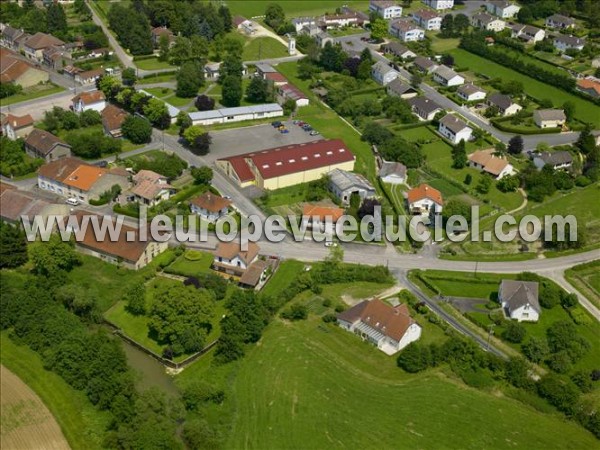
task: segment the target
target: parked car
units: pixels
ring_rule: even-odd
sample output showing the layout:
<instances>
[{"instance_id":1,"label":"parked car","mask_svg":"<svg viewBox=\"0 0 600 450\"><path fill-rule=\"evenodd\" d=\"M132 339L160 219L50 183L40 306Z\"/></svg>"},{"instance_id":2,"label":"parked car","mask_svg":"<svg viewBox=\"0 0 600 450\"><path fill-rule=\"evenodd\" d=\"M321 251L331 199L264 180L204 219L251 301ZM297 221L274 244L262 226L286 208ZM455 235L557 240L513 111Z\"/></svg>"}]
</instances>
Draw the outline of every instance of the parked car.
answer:
<instances>
[{"instance_id":1,"label":"parked car","mask_svg":"<svg viewBox=\"0 0 600 450\"><path fill-rule=\"evenodd\" d=\"M66 201L67 204L72 206L76 206L80 204L79 200L77 198L73 197L72 198L68 198Z\"/></svg>"},{"instance_id":2,"label":"parked car","mask_svg":"<svg viewBox=\"0 0 600 450\"><path fill-rule=\"evenodd\" d=\"M282 124L277 127L279 131L280 130L281 130L286 128L284 124Z\"/></svg>"},{"instance_id":3,"label":"parked car","mask_svg":"<svg viewBox=\"0 0 600 450\"><path fill-rule=\"evenodd\" d=\"M326 243L325 241L325 246L328 247L337 247L339 243L328 241Z\"/></svg>"},{"instance_id":4,"label":"parked car","mask_svg":"<svg viewBox=\"0 0 600 450\"><path fill-rule=\"evenodd\" d=\"M309 126L305 127L303 127L303 130L306 132L313 131L313 128Z\"/></svg>"},{"instance_id":5,"label":"parked car","mask_svg":"<svg viewBox=\"0 0 600 450\"><path fill-rule=\"evenodd\" d=\"M95 166L102 168L104 168L108 167L108 162L104 160L102 160L95 163Z\"/></svg>"},{"instance_id":6,"label":"parked car","mask_svg":"<svg viewBox=\"0 0 600 450\"><path fill-rule=\"evenodd\" d=\"M297 121L296 125L297 123L297 125L302 127L303 126L305 125L305 122L301 121Z\"/></svg>"},{"instance_id":7,"label":"parked car","mask_svg":"<svg viewBox=\"0 0 600 450\"><path fill-rule=\"evenodd\" d=\"M280 121L275 121L270 124L274 127L278 127L282 125L282 122Z\"/></svg>"},{"instance_id":8,"label":"parked car","mask_svg":"<svg viewBox=\"0 0 600 450\"><path fill-rule=\"evenodd\" d=\"M321 134L318 131L314 130L313 130L309 133L311 136L315 136Z\"/></svg>"},{"instance_id":9,"label":"parked car","mask_svg":"<svg viewBox=\"0 0 600 450\"><path fill-rule=\"evenodd\" d=\"M289 132L289 130L287 129L282 129L281 128L280 133L284 134L288 134Z\"/></svg>"},{"instance_id":10,"label":"parked car","mask_svg":"<svg viewBox=\"0 0 600 450\"><path fill-rule=\"evenodd\" d=\"M298 125L300 121L301 120L293 120L293 124Z\"/></svg>"}]
</instances>

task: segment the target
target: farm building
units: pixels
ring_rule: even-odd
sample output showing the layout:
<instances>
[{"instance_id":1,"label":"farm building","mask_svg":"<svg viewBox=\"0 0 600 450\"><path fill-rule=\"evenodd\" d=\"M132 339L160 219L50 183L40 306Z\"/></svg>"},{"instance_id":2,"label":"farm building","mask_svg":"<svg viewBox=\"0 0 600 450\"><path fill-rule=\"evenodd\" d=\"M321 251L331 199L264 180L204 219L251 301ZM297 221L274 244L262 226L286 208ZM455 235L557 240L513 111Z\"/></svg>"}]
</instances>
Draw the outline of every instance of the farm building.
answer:
<instances>
[{"instance_id":1,"label":"farm building","mask_svg":"<svg viewBox=\"0 0 600 450\"><path fill-rule=\"evenodd\" d=\"M227 123L283 116L283 109L279 104L275 103L270 104L256 105L221 109L206 111L193 112L189 114L191 120L194 125L209 125L223 123Z\"/></svg>"}]
</instances>

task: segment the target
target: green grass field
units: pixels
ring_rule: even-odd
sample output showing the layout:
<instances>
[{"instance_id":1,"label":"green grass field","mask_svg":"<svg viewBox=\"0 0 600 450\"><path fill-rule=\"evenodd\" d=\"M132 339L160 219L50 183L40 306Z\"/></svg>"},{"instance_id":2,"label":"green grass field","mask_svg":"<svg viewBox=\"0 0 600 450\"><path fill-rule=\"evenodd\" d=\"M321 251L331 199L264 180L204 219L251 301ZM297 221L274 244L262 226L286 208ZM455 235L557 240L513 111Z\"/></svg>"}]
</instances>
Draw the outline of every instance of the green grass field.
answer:
<instances>
[{"instance_id":1,"label":"green grass field","mask_svg":"<svg viewBox=\"0 0 600 450\"><path fill-rule=\"evenodd\" d=\"M173 70L177 68L166 61L159 61L158 58L148 58L150 59L137 60L133 62L139 69L146 70L174 69Z\"/></svg>"},{"instance_id":2,"label":"green grass field","mask_svg":"<svg viewBox=\"0 0 600 450\"><path fill-rule=\"evenodd\" d=\"M70 446L74 449L86 450L103 448L102 442L109 419L109 415L94 408L83 392L74 390L59 375L45 370L39 355L26 346L17 345L9 336L7 332L1 332L0 337L0 359L2 364L18 376L39 396L57 421Z\"/></svg>"},{"instance_id":3,"label":"green grass field","mask_svg":"<svg viewBox=\"0 0 600 450\"><path fill-rule=\"evenodd\" d=\"M280 264L278 269L263 288L261 292L264 295L275 295L285 290L292 282L296 274L301 271L305 264L296 260L285 260Z\"/></svg>"},{"instance_id":4,"label":"green grass field","mask_svg":"<svg viewBox=\"0 0 600 450\"><path fill-rule=\"evenodd\" d=\"M517 80L522 82L526 93L538 99L550 98L554 102L555 106L561 105L567 101L571 101L576 105L575 118L585 122L590 122L594 124L596 128L600 126L600 107L581 98L517 72L507 67L502 66L489 60L468 52L462 49L454 49L449 52L455 57L455 64L460 67L468 67L472 70L486 75L490 77L499 77L505 79Z\"/></svg>"},{"instance_id":5,"label":"green grass field","mask_svg":"<svg viewBox=\"0 0 600 450\"><path fill-rule=\"evenodd\" d=\"M369 448L433 448L437 449L524 448L583 448L597 444L594 438L581 428L558 417L535 412L517 401L469 388L451 379L442 371L430 371L416 376L408 375L396 367L395 360L354 336L332 325L325 326L317 318L288 325L278 320L269 326L259 346L254 347L241 363L234 386L237 410L227 448L339 448L346 447Z\"/></svg>"},{"instance_id":6,"label":"green grass field","mask_svg":"<svg viewBox=\"0 0 600 450\"><path fill-rule=\"evenodd\" d=\"M568 281L597 306L600 306L600 259L593 262L576 266L566 271L565 275Z\"/></svg>"},{"instance_id":7,"label":"green grass field","mask_svg":"<svg viewBox=\"0 0 600 450\"><path fill-rule=\"evenodd\" d=\"M288 56L286 47L280 42L270 37L258 37L247 42L244 48L243 55L243 61L254 61L263 59L285 57L283 56Z\"/></svg>"},{"instance_id":8,"label":"green grass field","mask_svg":"<svg viewBox=\"0 0 600 450\"><path fill-rule=\"evenodd\" d=\"M286 1L281 3L285 12L288 17L309 16L314 16L321 15L327 12L334 13L336 9L343 5L347 5L354 9L364 11L368 9L369 1L351 1L329 0L322 1L316 0L303 0L301 1ZM268 1L237 1L226 2L231 11L232 15L241 15L247 18L264 15L266 7L272 2Z\"/></svg>"},{"instance_id":9,"label":"green grass field","mask_svg":"<svg viewBox=\"0 0 600 450\"><path fill-rule=\"evenodd\" d=\"M206 273L211 272L210 267L213 261L213 255L206 252L197 252L201 254L201 258L197 260L191 260L187 258L185 254L179 257L168 267L167 272L183 276L195 276L200 273Z\"/></svg>"},{"instance_id":10,"label":"green grass field","mask_svg":"<svg viewBox=\"0 0 600 450\"><path fill-rule=\"evenodd\" d=\"M62 92L65 88L51 84L47 85L42 85L34 86L30 88L24 89L22 93L16 94L0 100L0 106L6 106L25 101L37 99L43 97Z\"/></svg>"}]
</instances>

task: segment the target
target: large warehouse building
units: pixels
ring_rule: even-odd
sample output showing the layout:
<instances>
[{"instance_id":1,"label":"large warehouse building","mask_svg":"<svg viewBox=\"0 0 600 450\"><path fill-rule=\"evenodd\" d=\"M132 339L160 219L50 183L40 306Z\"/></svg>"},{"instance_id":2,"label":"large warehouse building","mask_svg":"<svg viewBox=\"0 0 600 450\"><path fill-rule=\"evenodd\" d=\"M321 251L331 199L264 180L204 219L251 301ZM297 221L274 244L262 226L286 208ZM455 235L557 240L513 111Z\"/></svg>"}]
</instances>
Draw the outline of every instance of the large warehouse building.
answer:
<instances>
[{"instance_id":1,"label":"large warehouse building","mask_svg":"<svg viewBox=\"0 0 600 450\"><path fill-rule=\"evenodd\" d=\"M335 169L353 171L355 157L341 139L334 140L321 140L310 143L298 144L263 150L216 160L216 165L241 186L255 185L260 188L272 190L315 180Z\"/></svg>"},{"instance_id":2,"label":"large warehouse building","mask_svg":"<svg viewBox=\"0 0 600 450\"><path fill-rule=\"evenodd\" d=\"M190 118L192 121L193 125L209 125L223 123L237 122L247 120L253 120L274 117L280 117L284 115L282 107L275 102L270 104L264 104L221 109L205 111L201 111L189 113Z\"/></svg>"}]
</instances>

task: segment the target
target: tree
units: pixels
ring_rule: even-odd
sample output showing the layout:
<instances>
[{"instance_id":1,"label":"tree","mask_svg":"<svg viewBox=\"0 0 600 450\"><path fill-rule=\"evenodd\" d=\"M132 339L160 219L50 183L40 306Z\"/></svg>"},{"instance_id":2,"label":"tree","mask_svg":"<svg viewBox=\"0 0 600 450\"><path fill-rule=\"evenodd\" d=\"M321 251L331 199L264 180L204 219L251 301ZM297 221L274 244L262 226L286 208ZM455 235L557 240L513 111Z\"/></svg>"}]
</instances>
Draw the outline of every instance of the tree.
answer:
<instances>
[{"instance_id":1,"label":"tree","mask_svg":"<svg viewBox=\"0 0 600 450\"><path fill-rule=\"evenodd\" d=\"M222 95L221 103L227 107L235 107L239 106L242 98L243 93L242 86L242 81L240 77L233 76L229 75L223 80Z\"/></svg>"},{"instance_id":2,"label":"tree","mask_svg":"<svg viewBox=\"0 0 600 450\"><path fill-rule=\"evenodd\" d=\"M214 310L214 296L208 291L204 289L196 289L190 286L176 285L170 285L154 292L154 300L150 312L150 319L148 326L151 333L155 335L159 342L170 345L175 355L196 352L203 348L206 336L211 328L211 321Z\"/></svg>"},{"instance_id":3,"label":"tree","mask_svg":"<svg viewBox=\"0 0 600 450\"><path fill-rule=\"evenodd\" d=\"M104 75L98 79L97 84L98 89L102 91L107 98L108 99L114 99L121 87L120 81L114 76Z\"/></svg>"},{"instance_id":4,"label":"tree","mask_svg":"<svg viewBox=\"0 0 600 450\"><path fill-rule=\"evenodd\" d=\"M443 54L441 60L442 64L443 64L450 67L454 65L454 58L452 55L448 54Z\"/></svg>"},{"instance_id":5,"label":"tree","mask_svg":"<svg viewBox=\"0 0 600 450\"><path fill-rule=\"evenodd\" d=\"M510 154L514 155L518 155L522 153L524 144L523 142L523 138L519 135L515 135L509 140L508 147L507 149Z\"/></svg>"},{"instance_id":6,"label":"tree","mask_svg":"<svg viewBox=\"0 0 600 450\"><path fill-rule=\"evenodd\" d=\"M134 115L129 115L125 120L121 128L124 136L125 137L135 144L141 144L150 142L152 137L152 125L148 120Z\"/></svg>"},{"instance_id":7,"label":"tree","mask_svg":"<svg viewBox=\"0 0 600 450\"><path fill-rule=\"evenodd\" d=\"M564 111L567 121L572 121L574 117L576 109L576 104L572 101L567 101L563 103L562 107Z\"/></svg>"},{"instance_id":8,"label":"tree","mask_svg":"<svg viewBox=\"0 0 600 450\"><path fill-rule=\"evenodd\" d=\"M524 326L517 322L513 321L509 321L505 329L502 334L503 339L513 343L518 343L522 342L526 334L526 330Z\"/></svg>"},{"instance_id":9,"label":"tree","mask_svg":"<svg viewBox=\"0 0 600 450\"><path fill-rule=\"evenodd\" d=\"M506 175L500 179L497 183L497 187L500 191L505 193L509 192L513 192L518 189L520 185L520 181L518 175Z\"/></svg>"},{"instance_id":10,"label":"tree","mask_svg":"<svg viewBox=\"0 0 600 450\"><path fill-rule=\"evenodd\" d=\"M36 242L31 245L29 249L30 258L33 265L33 272L47 277L55 274L60 271L69 271L74 267L80 263L80 257L76 252L72 242L63 242L59 234L52 234L47 242Z\"/></svg>"},{"instance_id":11,"label":"tree","mask_svg":"<svg viewBox=\"0 0 600 450\"><path fill-rule=\"evenodd\" d=\"M250 82L246 90L246 98L249 102L258 103L264 103L268 101L271 95L269 87L269 82L261 77L253 77Z\"/></svg>"},{"instance_id":12,"label":"tree","mask_svg":"<svg viewBox=\"0 0 600 450\"><path fill-rule=\"evenodd\" d=\"M526 360L520 357L512 357L505 363L505 374L507 381L516 387L525 388L531 385L531 381L528 375L529 369L529 365Z\"/></svg>"},{"instance_id":13,"label":"tree","mask_svg":"<svg viewBox=\"0 0 600 450\"><path fill-rule=\"evenodd\" d=\"M289 98L287 99L286 99L282 106L285 115L289 115L293 113L296 109L296 102L293 98Z\"/></svg>"},{"instance_id":14,"label":"tree","mask_svg":"<svg viewBox=\"0 0 600 450\"><path fill-rule=\"evenodd\" d=\"M301 304L295 303L283 311L280 314L283 319L291 321L306 320L308 317L308 310L306 306Z\"/></svg>"},{"instance_id":15,"label":"tree","mask_svg":"<svg viewBox=\"0 0 600 450\"><path fill-rule=\"evenodd\" d=\"M224 81L229 76L237 77L241 79L243 75L243 69L244 71L243 63L241 58L241 54L235 54L229 53L224 59L219 69L219 81Z\"/></svg>"},{"instance_id":16,"label":"tree","mask_svg":"<svg viewBox=\"0 0 600 450\"><path fill-rule=\"evenodd\" d=\"M411 76L411 84L414 88L418 88L421 84L423 82L423 78L421 74L417 72L414 72Z\"/></svg>"},{"instance_id":17,"label":"tree","mask_svg":"<svg viewBox=\"0 0 600 450\"><path fill-rule=\"evenodd\" d=\"M194 179L195 184L202 185L210 185L213 177L213 171L210 167L206 166L196 167L191 169L191 174Z\"/></svg>"},{"instance_id":18,"label":"tree","mask_svg":"<svg viewBox=\"0 0 600 450\"><path fill-rule=\"evenodd\" d=\"M327 71L331 71L339 73L343 70L344 64L348 56L343 50L340 44L332 44L331 42L327 42L321 51L320 55L319 60L320 65Z\"/></svg>"},{"instance_id":19,"label":"tree","mask_svg":"<svg viewBox=\"0 0 600 450\"><path fill-rule=\"evenodd\" d=\"M223 23L223 29L226 33L227 32L231 31L232 27L232 18L231 13L229 9L226 5L222 4L219 8L218 10L218 14L221 19Z\"/></svg>"},{"instance_id":20,"label":"tree","mask_svg":"<svg viewBox=\"0 0 600 450\"><path fill-rule=\"evenodd\" d=\"M363 132L361 139L375 145L380 145L390 139L394 136L392 132L386 127L378 123L373 121L369 121L364 127Z\"/></svg>"},{"instance_id":21,"label":"tree","mask_svg":"<svg viewBox=\"0 0 600 450\"><path fill-rule=\"evenodd\" d=\"M454 17L450 14L446 14L443 18L441 24L441 35L444 37L451 37L454 33Z\"/></svg>"},{"instance_id":22,"label":"tree","mask_svg":"<svg viewBox=\"0 0 600 450\"><path fill-rule=\"evenodd\" d=\"M532 336L528 341L521 345L523 353L530 361L534 363L538 363L544 360L549 353L549 348L547 343L545 339Z\"/></svg>"},{"instance_id":23,"label":"tree","mask_svg":"<svg viewBox=\"0 0 600 450\"><path fill-rule=\"evenodd\" d=\"M129 67L129 68L124 69L122 72L122 80L124 85L129 86L133 86L135 83L137 79L136 74L136 72L134 68Z\"/></svg>"},{"instance_id":24,"label":"tree","mask_svg":"<svg viewBox=\"0 0 600 450\"><path fill-rule=\"evenodd\" d=\"M459 13L455 17L454 15L453 24L452 23L454 32L458 34L462 34L469 28L470 24L469 18L464 14Z\"/></svg>"},{"instance_id":25,"label":"tree","mask_svg":"<svg viewBox=\"0 0 600 450\"><path fill-rule=\"evenodd\" d=\"M215 105L215 101L213 98L203 94L204 95L199 95L196 99L195 103L195 107L200 111L204 111L213 110Z\"/></svg>"},{"instance_id":26,"label":"tree","mask_svg":"<svg viewBox=\"0 0 600 450\"><path fill-rule=\"evenodd\" d=\"M468 160L466 152L466 145L464 140L461 140L458 144L454 145L452 150L453 168L458 169L464 168L467 164Z\"/></svg>"},{"instance_id":27,"label":"tree","mask_svg":"<svg viewBox=\"0 0 600 450\"><path fill-rule=\"evenodd\" d=\"M572 362L568 352L565 349L556 353L550 355L546 362L552 371L563 374L570 371L572 367Z\"/></svg>"},{"instance_id":28,"label":"tree","mask_svg":"<svg viewBox=\"0 0 600 450\"><path fill-rule=\"evenodd\" d=\"M540 396L547 399L550 403L556 407L561 411L568 413L572 413L577 406L580 394L578 389L571 381L560 376L551 373L545 376L537 383L537 389Z\"/></svg>"},{"instance_id":29,"label":"tree","mask_svg":"<svg viewBox=\"0 0 600 450\"><path fill-rule=\"evenodd\" d=\"M144 283L142 282L134 284L125 294L125 298L127 303L126 309L134 315L144 315L146 312L146 291Z\"/></svg>"},{"instance_id":30,"label":"tree","mask_svg":"<svg viewBox=\"0 0 600 450\"><path fill-rule=\"evenodd\" d=\"M420 148L420 147L412 143L408 142L399 135L388 140L381 145L379 149L382 155L386 160L393 161L397 161L403 163L408 168L417 168L421 166L424 160L424 157Z\"/></svg>"},{"instance_id":31,"label":"tree","mask_svg":"<svg viewBox=\"0 0 600 450\"><path fill-rule=\"evenodd\" d=\"M372 62L370 61L365 60L365 61L360 62L357 69L356 78L360 80L366 80L370 78L371 74L371 72Z\"/></svg>"},{"instance_id":32,"label":"tree","mask_svg":"<svg viewBox=\"0 0 600 450\"><path fill-rule=\"evenodd\" d=\"M158 60L164 62L169 61L169 58L171 46L171 42L169 37L167 33L160 34L158 46L159 48L159 55Z\"/></svg>"},{"instance_id":33,"label":"tree","mask_svg":"<svg viewBox=\"0 0 600 450\"><path fill-rule=\"evenodd\" d=\"M387 21L381 18L377 18L374 22L371 22L371 38L379 42L383 41L387 35L388 31L388 25Z\"/></svg>"},{"instance_id":34,"label":"tree","mask_svg":"<svg viewBox=\"0 0 600 450\"><path fill-rule=\"evenodd\" d=\"M272 4L267 5L265 12L265 21L271 28L275 30L281 25L282 25L285 20L285 13L283 9L279 4L275 3L270 3Z\"/></svg>"},{"instance_id":35,"label":"tree","mask_svg":"<svg viewBox=\"0 0 600 450\"><path fill-rule=\"evenodd\" d=\"M46 16L47 20L47 31L52 34L59 35L64 35L68 30L67 18L65 12L61 4L55 3L51 3L47 8L47 12Z\"/></svg>"},{"instance_id":36,"label":"tree","mask_svg":"<svg viewBox=\"0 0 600 450\"><path fill-rule=\"evenodd\" d=\"M517 17L520 23L522 23L526 24L531 23L534 19L531 9L528 5L523 5L525 6L521 7L517 14Z\"/></svg>"},{"instance_id":37,"label":"tree","mask_svg":"<svg viewBox=\"0 0 600 450\"><path fill-rule=\"evenodd\" d=\"M156 98L151 98L148 102L143 108L144 115L151 123L159 128L164 129L169 127L170 123L170 117L168 109L166 105L163 101Z\"/></svg>"},{"instance_id":38,"label":"tree","mask_svg":"<svg viewBox=\"0 0 600 450\"><path fill-rule=\"evenodd\" d=\"M476 189L479 193L484 195L488 193L490 189L492 182L490 177L484 174L480 179L476 187Z\"/></svg>"},{"instance_id":39,"label":"tree","mask_svg":"<svg viewBox=\"0 0 600 450\"><path fill-rule=\"evenodd\" d=\"M102 117L100 113L95 110L89 109L82 112L79 117L79 122L82 127L87 127L95 125L98 125L102 123Z\"/></svg>"},{"instance_id":40,"label":"tree","mask_svg":"<svg viewBox=\"0 0 600 450\"><path fill-rule=\"evenodd\" d=\"M451 216L457 216L464 217L470 223L471 217L471 205L465 201L455 198L448 201L444 206L442 213L442 217L445 223Z\"/></svg>"},{"instance_id":41,"label":"tree","mask_svg":"<svg viewBox=\"0 0 600 450\"><path fill-rule=\"evenodd\" d=\"M547 309L551 309L560 303L561 295L562 290L553 283L545 283L541 286L539 298L539 302L541 306Z\"/></svg>"},{"instance_id":42,"label":"tree","mask_svg":"<svg viewBox=\"0 0 600 450\"><path fill-rule=\"evenodd\" d=\"M25 233L20 227L12 226L0 220L0 268L16 268L26 263L28 259L27 248L27 241Z\"/></svg>"},{"instance_id":43,"label":"tree","mask_svg":"<svg viewBox=\"0 0 600 450\"><path fill-rule=\"evenodd\" d=\"M184 111L180 111L177 116L176 123L176 124L180 129L180 133L178 134L182 135L183 131L189 127L193 125L192 119L190 117L188 113Z\"/></svg>"},{"instance_id":44,"label":"tree","mask_svg":"<svg viewBox=\"0 0 600 450\"><path fill-rule=\"evenodd\" d=\"M188 146L193 153L197 155L206 155L209 151L212 140L209 134L200 126L196 125L192 125L184 131L183 136Z\"/></svg>"},{"instance_id":45,"label":"tree","mask_svg":"<svg viewBox=\"0 0 600 450\"><path fill-rule=\"evenodd\" d=\"M507 146L502 142L497 142L494 147L494 155L500 157L505 156L505 155L507 151Z\"/></svg>"},{"instance_id":46,"label":"tree","mask_svg":"<svg viewBox=\"0 0 600 450\"><path fill-rule=\"evenodd\" d=\"M402 350L397 359L397 365L408 373L416 373L427 369L431 363L431 352L429 347L417 342L412 342Z\"/></svg>"},{"instance_id":47,"label":"tree","mask_svg":"<svg viewBox=\"0 0 600 450\"><path fill-rule=\"evenodd\" d=\"M577 141L575 144L584 155L590 155L594 150L596 146L595 143L595 139L593 135L592 136L592 131L593 127L590 123L586 123L583 130L581 131Z\"/></svg>"},{"instance_id":48,"label":"tree","mask_svg":"<svg viewBox=\"0 0 600 450\"><path fill-rule=\"evenodd\" d=\"M176 95L185 98L191 98L196 96L200 88L204 83L204 72L202 67L198 61L188 61L182 65L176 76L177 84Z\"/></svg>"},{"instance_id":49,"label":"tree","mask_svg":"<svg viewBox=\"0 0 600 450\"><path fill-rule=\"evenodd\" d=\"M568 293L570 294L565 294L561 296L561 306L566 309L571 309L575 307L579 302L577 295L573 293Z\"/></svg>"}]
</instances>

